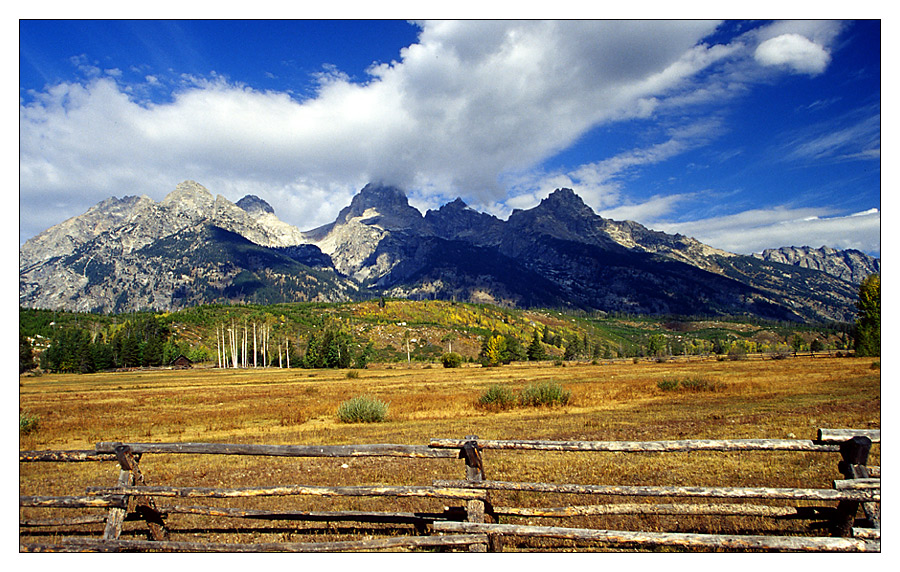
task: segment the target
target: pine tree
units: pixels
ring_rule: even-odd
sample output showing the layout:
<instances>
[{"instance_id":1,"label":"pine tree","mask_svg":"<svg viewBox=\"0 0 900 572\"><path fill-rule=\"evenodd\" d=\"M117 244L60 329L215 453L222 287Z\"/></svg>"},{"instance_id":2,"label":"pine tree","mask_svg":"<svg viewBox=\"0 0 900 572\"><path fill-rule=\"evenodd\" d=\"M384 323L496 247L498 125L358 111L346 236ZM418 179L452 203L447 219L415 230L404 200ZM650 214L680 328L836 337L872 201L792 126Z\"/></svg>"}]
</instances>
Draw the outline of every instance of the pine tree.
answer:
<instances>
[{"instance_id":1,"label":"pine tree","mask_svg":"<svg viewBox=\"0 0 900 572\"><path fill-rule=\"evenodd\" d=\"M34 362L32 342L20 332L19 338L20 346L20 350L19 354L20 360L20 374L36 367L36 363Z\"/></svg>"},{"instance_id":2,"label":"pine tree","mask_svg":"<svg viewBox=\"0 0 900 572\"><path fill-rule=\"evenodd\" d=\"M540 361L547 358L546 353L543 347L540 336L536 328L533 332L532 340L527 350L527 356L530 361Z\"/></svg>"},{"instance_id":3,"label":"pine tree","mask_svg":"<svg viewBox=\"0 0 900 572\"><path fill-rule=\"evenodd\" d=\"M867 277L862 283L859 290L859 301L857 302L858 316L856 323L855 350L857 356L880 356L881 345L880 340L880 274L874 274Z\"/></svg>"}]
</instances>

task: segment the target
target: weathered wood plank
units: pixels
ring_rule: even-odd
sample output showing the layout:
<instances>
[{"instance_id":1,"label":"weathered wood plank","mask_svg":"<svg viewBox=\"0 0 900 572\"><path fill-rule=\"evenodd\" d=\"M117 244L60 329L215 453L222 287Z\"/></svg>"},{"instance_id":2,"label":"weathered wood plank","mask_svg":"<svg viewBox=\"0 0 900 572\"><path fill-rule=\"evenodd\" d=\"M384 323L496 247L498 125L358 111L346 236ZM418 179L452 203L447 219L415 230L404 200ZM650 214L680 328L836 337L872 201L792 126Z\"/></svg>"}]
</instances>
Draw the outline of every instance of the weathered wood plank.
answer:
<instances>
[{"instance_id":1,"label":"weathered wood plank","mask_svg":"<svg viewBox=\"0 0 900 572\"><path fill-rule=\"evenodd\" d=\"M824 443L834 443L838 444L846 441L856 436L863 436L867 437L874 443L880 443L881 439L881 433L880 429L836 429L820 428L817 432L817 441Z\"/></svg>"},{"instance_id":2,"label":"weathered wood plank","mask_svg":"<svg viewBox=\"0 0 900 572\"><path fill-rule=\"evenodd\" d=\"M166 540L167 532L162 516L156 509L154 499L150 497L137 497L134 509L146 522L154 541ZM132 485L145 486L146 482L135 457L135 453L126 445L119 445L114 449L117 459L122 469L132 472Z\"/></svg>"},{"instance_id":3,"label":"weathered wood plank","mask_svg":"<svg viewBox=\"0 0 900 572\"><path fill-rule=\"evenodd\" d=\"M64 496L60 497L44 496L20 496L19 503L20 507L74 508L109 507L126 508L126 501L123 495L106 495L102 496Z\"/></svg>"},{"instance_id":4,"label":"weathered wood plank","mask_svg":"<svg viewBox=\"0 0 900 572\"><path fill-rule=\"evenodd\" d=\"M121 533L127 510L127 508L114 507L109 510L103 538L107 540L117 540ZM133 474L129 471L120 469L118 480L118 487L123 487L133 485ZM117 494L116 493L102 493L106 495ZM127 504L128 500L126 497L125 501Z\"/></svg>"},{"instance_id":5,"label":"weathered wood plank","mask_svg":"<svg viewBox=\"0 0 900 572\"><path fill-rule=\"evenodd\" d=\"M191 514L204 516L272 520L327 521L343 521L415 524L432 522L436 520L461 520L465 518L465 512L461 510L446 510L442 513L384 512L364 511L274 511L225 507L187 506L177 505L162 505L157 508L164 514Z\"/></svg>"},{"instance_id":6,"label":"weathered wood plank","mask_svg":"<svg viewBox=\"0 0 900 572\"><path fill-rule=\"evenodd\" d=\"M836 490L880 490L881 486L881 478L859 478L857 479L852 479L834 480L833 485Z\"/></svg>"},{"instance_id":7,"label":"weathered wood plank","mask_svg":"<svg viewBox=\"0 0 900 572\"><path fill-rule=\"evenodd\" d=\"M558 441L523 440L477 440L478 448L487 449L566 451L629 452L678 452L701 451L792 451L839 452L838 446L830 444L820 444L810 440L788 439L732 439L728 440L684 440L662 441ZM467 441L463 439L433 439L429 443L429 447L440 449L461 449Z\"/></svg>"},{"instance_id":8,"label":"weathered wood plank","mask_svg":"<svg viewBox=\"0 0 900 572\"><path fill-rule=\"evenodd\" d=\"M94 524L104 523L107 517L104 515L83 515L68 518L50 519L20 519L19 527L49 527Z\"/></svg>"},{"instance_id":9,"label":"weathered wood plank","mask_svg":"<svg viewBox=\"0 0 900 572\"><path fill-rule=\"evenodd\" d=\"M312 495L329 497L336 496L382 496L446 498L472 500L483 499L485 495L484 491L453 487L415 486L384 486L380 485L333 487L298 485L283 485L285 486L230 488L146 486L89 487L85 490L90 495L101 495L120 494L140 496L199 498L221 498L273 496Z\"/></svg>"},{"instance_id":10,"label":"weathered wood plank","mask_svg":"<svg viewBox=\"0 0 900 572\"><path fill-rule=\"evenodd\" d=\"M300 457L398 457L421 458L457 458L457 452L438 450L422 445L378 444L314 446L301 445L228 444L222 443L127 443L135 454L152 453L236 455ZM116 446L122 444L117 442L101 442L96 445L96 453L105 453L114 452Z\"/></svg>"},{"instance_id":11,"label":"weathered wood plank","mask_svg":"<svg viewBox=\"0 0 900 572\"><path fill-rule=\"evenodd\" d=\"M880 528L863 528L854 527L852 530L852 536L856 538L861 538L873 540L880 540Z\"/></svg>"},{"instance_id":12,"label":"weathered wood plank","mask_svg":"<svg viewBox=\"0 0 900 572\"><path fill-rule=\"evenodd\" d=\"M639 548L670 546L692 549L748 550L785 551L794 552L872 552L870 543L862 539L822 537L804 537L741 535L724 535L681 533L660 533L604 530L508 524L485 524L462 522L435 522L434 531L472 533L478 532L531 537L542 537L599 542L612 545L628 545Z\"/></svg>"},{"instance_id":13,"label":"weathered wood plank","mask_svg":"<svg viewBox=\"0 0 900 572\"><path fill-rule=\"evenodd\" d=\"M475 533L443 536L414 536L379 538L349 541L302 543L207 543L172 541L119 540L112 541L89 538L77 538L61 540L53 543L20 543L20 552L250 552L337 552L387 550L398 548L420 548L464 546L476 543L487 543L487 535Z\"/></svg>"},{"instance_id":14,"label":"weathered wood plank","mask_svg":"<svg viewBox=\"0 0 900 572\"><path fill-rule=\"evenodd\" d=\"M19 451L19 462L77 462L100 461L115 461L117 457L113 454L105 453L98 453L94 450L73 450L69 451L61 450L47 450L43 451Z\"/></svg>"},{"instance_id":15,"label":"weathered wood plank","mask_svg":"<svg viewBox=\"0 0 900 572\"><path fill-rule=\"evenodd\" d=\"M667 496L713 498L751 498L834 501L839 500L870 501L880 501L880 490L865 489L861 490L805 489L782 488L660 486L579 485L573 484L533 483L494 481L471 482L459 480L437 480L432 485L439 487L555 493L597 495L662 497ZM104 489L103 492L112 493L116 489Z\"/></svg>"},{"instance_id":16,"label":"weathered wood plank","mask_svg":"<svg viewBox=\"0 0 900 572\"><path fill-rule=\"evenodd\" d=\"M619 503L613 504L555 507L493 507L492 513L502 516L547 517L563 517L597 515L621 515L642 514L665 515L703 515L726 516L758 516L778 518L817 519L824 520L832 517L835 507L798 507L742 504L673 504L651 503Z\"/></svg>"}]
</instances>

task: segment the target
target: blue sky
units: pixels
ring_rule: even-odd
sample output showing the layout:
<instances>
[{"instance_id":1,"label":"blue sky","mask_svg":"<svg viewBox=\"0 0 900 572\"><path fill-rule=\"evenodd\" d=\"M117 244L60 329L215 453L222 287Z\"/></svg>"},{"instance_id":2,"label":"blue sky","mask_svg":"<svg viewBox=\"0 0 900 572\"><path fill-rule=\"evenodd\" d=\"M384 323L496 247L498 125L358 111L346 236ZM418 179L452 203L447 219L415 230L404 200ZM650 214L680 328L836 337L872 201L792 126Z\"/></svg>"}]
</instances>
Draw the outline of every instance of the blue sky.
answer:
<instances>
[{"instance_id":1,"label":"blue sky","mask_svg":"<svg viewBox=\"0 0 900 572\"><path fill-rule=\"evenodd\" d=\"M513 208L532 208L557 187L572 187L600 216L632 220L657 230L682 233L731 252L749 253L787 245L856 248L880 257L881 165L881 23L877 21L708 22L704 21L427 21L19 21L19 128L20 242L110 196L145 195L158 200L189 178L234 201L253 193L270 202L280 218L305 230L330 222L362 186L373 180L399 185L422 212L460 196L474 208L506 218Z\"/></svg>"}]
</instances>

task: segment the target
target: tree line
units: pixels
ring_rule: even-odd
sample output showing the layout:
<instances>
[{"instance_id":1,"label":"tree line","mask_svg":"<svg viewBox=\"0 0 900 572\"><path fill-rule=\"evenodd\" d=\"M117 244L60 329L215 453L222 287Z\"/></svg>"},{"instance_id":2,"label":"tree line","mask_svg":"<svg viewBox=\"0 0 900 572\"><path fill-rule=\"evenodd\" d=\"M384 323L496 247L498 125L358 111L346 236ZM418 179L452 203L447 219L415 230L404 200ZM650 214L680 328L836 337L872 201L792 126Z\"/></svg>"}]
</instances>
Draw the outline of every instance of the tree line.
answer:
<instances>
[{"instance_id":1,"label":"tree line","mask_svg":"<svg viewBox=\"0 0 900 572\"><path fill-rule=\"evenodd\" d=\"M152 316L138 316L119 325L103 327L97 324L87 327L66 327L55 329L46 348L40 355L40 365L42 369L53 372L86 373L119 368L160 366L169 363L180 355L197 354L186 344L176 343L171 337L169 327ZM29 365L37 366L30 354L30 341L20 335L20 370Z\"/></svg>"}]
</instances>

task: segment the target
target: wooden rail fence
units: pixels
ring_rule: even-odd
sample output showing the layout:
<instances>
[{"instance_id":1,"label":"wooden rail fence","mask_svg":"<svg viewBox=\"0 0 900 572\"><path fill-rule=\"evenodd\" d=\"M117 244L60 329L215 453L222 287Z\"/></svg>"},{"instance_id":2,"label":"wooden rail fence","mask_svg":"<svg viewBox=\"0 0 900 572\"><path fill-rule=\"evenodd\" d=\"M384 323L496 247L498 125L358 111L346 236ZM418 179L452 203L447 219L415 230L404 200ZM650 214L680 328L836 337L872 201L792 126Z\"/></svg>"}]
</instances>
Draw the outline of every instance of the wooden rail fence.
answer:
<instances>
[{"instance_id":1,"label":"wooden rail fence","mask_svg":"<svg viewBox=\"0 0 900 572\"><path fill-rule=\"evenodd\" d=\"M20 540L20 552L116 552L127 551L190 552L272 552L373 551L399 549L502 551L506 541L533 538L575 541L579 547L643 550L670 547L686 550L824 552L880 552L880 468L867 465L870 447L880 441L880 430L819 429L816 439L747 439L652 441L538 441L463 439L432 439L428 445L379 444L323 446L193 443L99 443L90 451L20 451L20 462L117 462L120 470L115 486L89 486L81 496L20 496L20 508L103 509L105 514L81 514L68 518L37 519L20 517L20 537L32 529L105 524L102 537L54 535L53 541ZM486 480L483 454L490 450L635 453L779 451L839 453L838 469L843 478L835 480L832 488L658 486L546 483ZM413 459L462 459L465 463L465 479L432 481L430 485L405 486L395 485L319 486L296 484L255 487L209 487L151 486L142 475L139 462L145 454L242 455L269 457L389 457ZM177 514L261 520L375 523L415 526L412 533L324 542L270 542L240 543L171 541L169 518ZM583 517L602 515L752 516L779 519L803 519L825 523L831 536L815 536L657 532L503 523L502 519ZM167 499L210 499L270 497L314 496L319 498L358 497L445 499L465 504L430 512L265 510L246 508L156 504ZM640 499L644 501L550 507L534 506L494 506L491 495L504 490L535 495L578 495ZM125 521L144 521L149 540L121 538ZM788 506L768 501L812 501L816 505ZM647 502L657 498L672 499L665 502Z\"/></svg>"}]
</instances>

